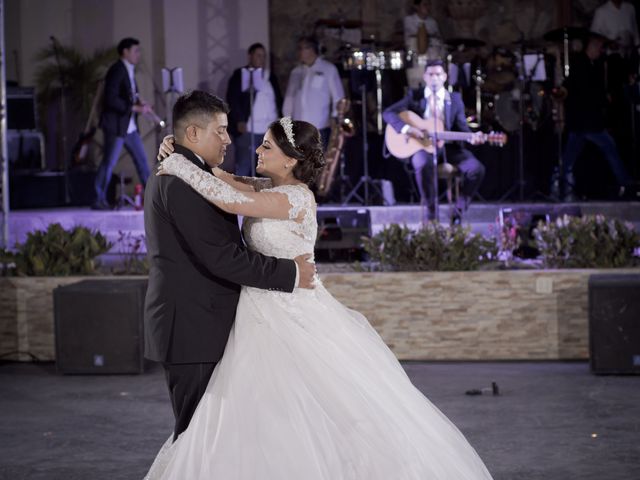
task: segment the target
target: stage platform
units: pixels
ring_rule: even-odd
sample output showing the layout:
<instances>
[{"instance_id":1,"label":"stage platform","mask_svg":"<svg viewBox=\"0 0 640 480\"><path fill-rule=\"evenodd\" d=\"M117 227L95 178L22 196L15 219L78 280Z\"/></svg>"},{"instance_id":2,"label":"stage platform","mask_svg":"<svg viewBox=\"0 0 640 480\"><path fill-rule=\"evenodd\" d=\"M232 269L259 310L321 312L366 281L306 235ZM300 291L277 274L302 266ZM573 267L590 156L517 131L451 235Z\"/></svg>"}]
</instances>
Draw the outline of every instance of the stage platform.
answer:
<instances>
[{"instance_id":1,"label":"stage platform","mask_svg":"<svg viewBox=\"0 0 640 480\"><path fill-rule=\"evenodd\" d=\"M144 235L143 212L132 209L126 209L110 211L94 211L88 208L71 207L54 209L18 210L9 213L9 245L24 241L28 233L37 229L44 229L51 223L59 223L66 228L79 225L98 230L115 242L119 235L119 231L129 232L133 235ZM636 230L640 230L640 202L585 202L581 203L473 203L463 220L463 224L470 225L472 231L488 236L493 236L501 208L524 209L534 209L538 211L552 212L569 207L579 207L583 215L599 214L628 221L635 225ZM418 228L425 214L424 209L417 205L373 206L350 205L346 206L324 204L318 207L319 212L339 212L347 210L369 210L371 220L371 229L374 234L390 223L405 224L413 228ZM445 204L440 207L440 222L449 222L449 206Z\"/></svg>"}]
</instances>

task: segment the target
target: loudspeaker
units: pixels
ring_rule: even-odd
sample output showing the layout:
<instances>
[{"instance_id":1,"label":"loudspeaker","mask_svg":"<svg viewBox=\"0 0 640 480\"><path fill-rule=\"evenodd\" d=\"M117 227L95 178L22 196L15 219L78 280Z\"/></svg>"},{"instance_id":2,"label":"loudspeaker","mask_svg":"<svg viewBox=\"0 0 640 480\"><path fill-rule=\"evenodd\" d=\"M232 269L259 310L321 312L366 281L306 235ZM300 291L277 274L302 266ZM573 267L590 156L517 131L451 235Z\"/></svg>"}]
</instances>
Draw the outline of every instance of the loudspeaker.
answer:
<instances>
[{"instance_id":1,"label":"loudspeaker","mask_svg":"<svg viewBox=\"0 0 640 480\"><path fill-rule=\"evenodd\" d=\"M38 131L7 130L7 148L9 161L12 171L21 169L30 170L43 170L45 167L45 158L44 137L42 133Z\"/></svg>"},{"instance_id":2,"label":"loudspeaker","mask_svg":"<svg viewBox=\"0 0 640 480\"><path fill-rule=\"evenodd\" d=\"M88 280L54 289L54 305L56 360L57 372L64 374L125 374L144 373L144 357L143 312L147 284L146 280Z\"/></svg>"},{"instance_id":3,"label":"loudspeaker","mask_svg":"<svg viewBox=\"0 0 640 480\"><path fill-rule=\"evenodd\" d=\"M65 197L64 176L63 172L42 171L36 172L22 171L13 171L9 178L9 185L10 205L11 209L53 208L65 205Z\"/></svg>"},{"instance_id":4,"label":"loudspeaker","mask_svg":"<svg viewBox=\"0 0 640 480\"><path fill-rule=\"evenodd\" d=\"M27 87L7 86L6 96L7 108L7 129L14 130L36 130L38 122L34 87Z\"/></svg>"},{"instance_id":5,"label":"loudspeaker","mask_svg":"<svg viewBox=\"0 0 640 480\"><path fill-rule=\"evenodd\" d=\"M51 208L62 206L70 206L65 201L65 172L43 171L36 172L24 171L12 172L9 178L10 205L12 209ZM94 185L96 172L75 169L68 172L68 184L70 200L70 205L78 206L88 206L94 201L95 195ZM115 195L115 174L108 188L108 197L112 203Z\"/></svg>"},{"instance_id":6,"label":"loudspeaker","mask_svg":"<svg viewBox=\"0 0 640 480\"><path fill-rule=\"evenodd\" d=\"M589 280L589 320L590 358L591 372L598 374L640 374L640 274L600 274L591 276Z\"/></svg>"},{"instance_id":7,"label":"loudspeaker","mask_svg":"<svg viewBox=\"0 0 640 480\"><path fill-rule=\"evenodd\" d=\"M348 261L363 260L365 255L361 237L371 235L371 226L370 213L368 209L332 210L326 209L317 211L318 229L318 235L315 250L315 261Z\"/></svg>"}]
</instances>

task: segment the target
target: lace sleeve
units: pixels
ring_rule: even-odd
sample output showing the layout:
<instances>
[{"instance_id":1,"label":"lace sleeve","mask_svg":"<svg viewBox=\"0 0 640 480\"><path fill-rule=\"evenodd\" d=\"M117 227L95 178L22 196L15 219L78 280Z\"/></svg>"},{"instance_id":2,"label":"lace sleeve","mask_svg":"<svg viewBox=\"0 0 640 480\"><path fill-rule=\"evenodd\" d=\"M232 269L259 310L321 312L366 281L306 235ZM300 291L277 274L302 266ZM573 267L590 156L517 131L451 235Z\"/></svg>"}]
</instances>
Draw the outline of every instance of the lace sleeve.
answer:
<instances>
[{"instance_id":1,"label":"lace sleeve","mask_svg":"<svg viewBox=\"0 0 640 480\"><path fill-rule=\"evenodd\" d=\"M313 195L311 191L305 187L300 185L287 185L274 188L273 191L277 191L285 194L289 204L288 219L294 221L290 228L293 233L313 243L317 235L317 227L315 203Z\"/></svg>"},{"instance_id":2,"label":"lace sleeve","mask_svg":"<svg viewBox=\"0 0 640 480\"><path fill-rule=\"evenodd\" d=\"M161 163L158 169L158 174L171 175L177 176L188 184L202 196L209 201L226 210L225 205L228 204L253 202L254 200L246 194L235 189L231 186L223 181L199 168L183 156L178 154L172 154Z\"/></svg>"},{"instance_id":3,"label":"lace sleeve","mask_svg":"<svg viewBox=\"0 0 640 480\"><path fill-rule=\"evenodd\" d=\"M253 187L256 192L263 190L268 189L273 187L272 182L270 178L253 177L239 176L233 176L234 180L245 184Z\"/></svg>"},{"instance_id":4,"label":"lace sleeve","mask_svg":"<svg viewBox=\"0 0 640 480\"><path fill-rule=\"evenodd\" d=\"M298 185L286 185L284 186L277 187L273 190L283 193L287 196L290 207L288 214L288 218L291 220L299 220L312 206L310 203L310 197L305 188Z\"/></svg>"},{"instance_id":5,"label":"lace sleeve","mask_svg":"<svg viewBox=\"0 0 640 480\"><path fill-rule=\"evenodd\" d=\"M301 212L305 209L304 187L292 185L283 186L259 192L247 191L240 191L224 181L204 171L179 154L172 154L160 164L158 174L176 176L188 183L191 187L211 203L228 212L250 217L254 217L302 221Z\"/></svg>"}]
</instances>

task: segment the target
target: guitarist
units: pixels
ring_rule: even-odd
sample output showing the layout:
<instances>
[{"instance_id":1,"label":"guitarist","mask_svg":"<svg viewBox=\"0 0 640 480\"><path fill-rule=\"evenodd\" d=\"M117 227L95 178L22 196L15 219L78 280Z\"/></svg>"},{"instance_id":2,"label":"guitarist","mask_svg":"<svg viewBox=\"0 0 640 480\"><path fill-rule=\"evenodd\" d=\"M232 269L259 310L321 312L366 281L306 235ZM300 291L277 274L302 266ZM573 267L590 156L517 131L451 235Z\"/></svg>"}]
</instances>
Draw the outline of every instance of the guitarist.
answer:
<instances>
[{"instance_id":1,"label":"guitarist","mask_svg":"<svg viewBox=\"0 0 640 480\"><path fill-rule=\"evenodd\" d=\"M459 92L450 93L444 88L447 77L442 60L434 59L427 62L423 78L427 87L411 90L405 98L387 108L383 113L384 120L398 132L420 139L424 138L425 132L406 123L397 115L404 111L412 111L426 119L431 119L435 107L439 119L443 120L444 130L451 131L471 132L466 122L464 105ZM485 168L472 153L459 142L447 144L442 148L438 148L439 158L445 158L450 163L458 167L462 176L461 192L451 216L451 224L459 224L463 215L484 178ZM410 158L414 168L416 181L420 194L422 203L428 206L428 220L435 220L435 193L432 188L434 171L433 166L433 155L421 149ZM471 139L472 144L481 142L480 136Z\"/></svg>"}]
</instances>

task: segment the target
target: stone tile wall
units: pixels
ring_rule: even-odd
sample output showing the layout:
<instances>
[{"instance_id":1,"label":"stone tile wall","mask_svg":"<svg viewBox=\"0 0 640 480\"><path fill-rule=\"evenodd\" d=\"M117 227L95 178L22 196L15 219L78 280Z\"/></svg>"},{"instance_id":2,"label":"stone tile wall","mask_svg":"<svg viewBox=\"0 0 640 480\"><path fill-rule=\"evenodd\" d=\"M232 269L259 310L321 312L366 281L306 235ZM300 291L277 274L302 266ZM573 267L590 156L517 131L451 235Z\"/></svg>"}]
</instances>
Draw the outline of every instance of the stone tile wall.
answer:
<instances>
[{"instance_id":1,"label":"stone tile wall","mask_svg":"<svg viewBox=\"0 0 640 480\"><path fill-rule=\"evenodd\" d=\"M344 304L363 313L398 357L403 360L504 360L588 359L588 279L591 274L608 272L593 270L559 270L551 271L431 272L403 273L329 273L320 275L326 287ZM0 278L0 354L5 359L27 361L32 359L26 352L41 360L55 360L53 299L52 292L55 287L80 281L86 277L36 278ZM4 355L15 351L24 352L20 354Z\"/></svg>"}]
</instances>

